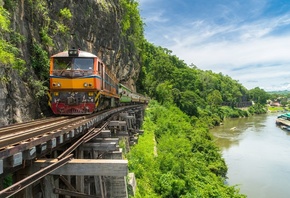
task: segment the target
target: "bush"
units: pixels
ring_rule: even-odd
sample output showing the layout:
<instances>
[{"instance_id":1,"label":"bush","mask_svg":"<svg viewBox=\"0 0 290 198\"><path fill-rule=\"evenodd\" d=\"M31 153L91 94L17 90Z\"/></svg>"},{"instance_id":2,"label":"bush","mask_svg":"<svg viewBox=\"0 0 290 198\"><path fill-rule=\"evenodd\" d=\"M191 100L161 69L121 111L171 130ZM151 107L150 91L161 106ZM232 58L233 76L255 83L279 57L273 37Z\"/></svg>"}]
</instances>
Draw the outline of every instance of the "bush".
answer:
<instances>
[{"instance_id":1,"label":"bush","mask_svg":"<svg viewBox=\"0 0 290 198\"><path fill-rule=\"evenodd\" d=\"M49 76L49 60L48 53L44 50L42 49L41 45L34 42L32 48L31 65L35 72L38 76L40 80L47 80Z\"/></svg>"},{"instance_id":2,"label":"bush","mask_svg":"<svg viewBox=\"0 0 290 198\"><path fill-rule=\"evenodd\" d=\"M70 20L72 18L72 14L68 8L64 8L60 10L60 16L66 19Z\"/></svg>"},{"instance_id":3,"label":"bush","mask_svg":"<svg viewBox=\"0 0 290 198\"><path fill-rule=\"evenodd\" d=\"M227 169L226 165L220 154L219 150L214 144L208 131L207 124L195 117L191 119L176 107L167 105L167 107L161 106L155 101L151 101L145 115L145 121L143 125L145 133L140 138L139 143L132 148L128 156L129 162L129 169L134 172L138 183L137 197L225 197L243 197L235 187L226 186L224 182ZM195 122L195 125L190 124Z\"/></svg>"}]
</instances>

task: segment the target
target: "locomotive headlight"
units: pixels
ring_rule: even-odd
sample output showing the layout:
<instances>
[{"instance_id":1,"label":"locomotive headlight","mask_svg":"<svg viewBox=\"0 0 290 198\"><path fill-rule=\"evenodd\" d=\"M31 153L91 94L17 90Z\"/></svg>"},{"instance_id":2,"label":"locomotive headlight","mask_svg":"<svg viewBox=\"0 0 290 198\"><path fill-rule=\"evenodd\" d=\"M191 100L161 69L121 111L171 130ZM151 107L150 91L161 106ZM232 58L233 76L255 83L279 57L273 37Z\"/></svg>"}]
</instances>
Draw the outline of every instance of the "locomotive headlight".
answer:
<instances>
[{"instance_id":1,"label":"locomotive headlight","mask_svg":"<svg viewBox=\"0 0 290 198\"><path fill-rule=\"evenodd\" d=\"M88 85L86 82L82 85L85 87L89 86Z\"/></svg>"},{"instance_id":2,"label":"locomotive headlight","mask_svg":"<svg viewBox=\"0 0 290 198\"><path fill-rule=\"evenodd\" d=\"M92 84L90 83L87 85L90 87L92 87Z\"/></svg>"},{"instance_id":3,"label":"locomotive headlight","mask_svg":"<svg viewBox=\"0 0 290 198\"><path fill-rule=\"evenodd\" d=\"M59 82L57 83L53 83L52 86L55 87L60 87L61 85Z\"/></svg>"},{"instance_id":4,"label":"locomotive headlight","mask_svg":"<svg viewBox=\"0 0 290 198\"><path fill-rule=\"evenodd\" d=\"M54 92L54 96L58 96L60 94L58 92Z\"/></svg>"},{"instance_id":5,"label":"locomotive headlight","mask_svg":"<svg viewBox=\"0 0 290 198\"><path fill-rule=\"evenodd\" d=\"M92 92L88 92L88 96L93 96L94 93Z\"/></svg>"}]
</instances>

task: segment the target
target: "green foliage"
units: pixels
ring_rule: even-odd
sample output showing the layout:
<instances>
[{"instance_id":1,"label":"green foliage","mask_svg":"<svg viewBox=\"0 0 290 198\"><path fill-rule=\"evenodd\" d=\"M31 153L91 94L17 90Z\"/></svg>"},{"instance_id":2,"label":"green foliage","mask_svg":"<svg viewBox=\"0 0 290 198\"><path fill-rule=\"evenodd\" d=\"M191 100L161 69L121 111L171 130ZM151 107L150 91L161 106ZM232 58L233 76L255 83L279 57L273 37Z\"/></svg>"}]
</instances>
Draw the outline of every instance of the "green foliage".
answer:
<instances>
[{"instance_id":1,"label":"green foliage","mask_svg":"<svg viewBox=\"0 0 290 198\"><path fill-rule=\"evenodd\" d=\"M2 38L0 38L0 62L5 65L9 64L13 64L15 59L15 54L17 51L18 50L14 47L12 45ZM8 33L10 32L9 25L10 27L9 14L1 5L0 10L0 32L3 38L3 34Z\"/></svg>"},{"instance_id":2,"label":"green foliage","mask_svg":"<svg viewBox=\"0 0 290 198\"><path fill-rule=\"evenodd\" d=\"M13 10L14 11L17 7L17 2L13 0L3 0L5 8L7 8L9 10Z\"/></svg>"},{"instance_id":3,"label":"green foliage","mask_svg":"<svg viewBox=\"0 0 290 198\"><path fill-rule=\"evenodd\" d=\"M38 76L41 81L43 81L48 80L49 70L49 60L48 53L44 50L43 50L41 46L35 42L34 42L31 50L32 54L31 59L31 65L35 72Z\"/></svg>"},{"instance_id":4,"label":"green foliage","mask_svg":"<svg viewBox=\"0 0 290 198\"><path fill-rule=\"evenodd\" d=\"M0 38L0 64L4 65L5 68L9 69L13 69L19 72L20 76L21 75L25 72L26 68L24 66L24 61L16 56L20 55L19 54L19 50L11 43L7 41L3 38ZM12 37L11 41L13 42L13 36L17 36L17 34L12 32L9 28L10 24L9 19L9 13L2 7L0 7L0 32L2 36L5 34L10 34L11 32ZM0 77L2 82L8 82L10 78L1 74Z\"/></svg>"},{"instance_id":5,"label":"green foliage","mask_svg":"<svg viewBox=\"0 0 290 198\"><path fill-rule=\"evenodd\" d=\"M140 16L138 6L139 6L138 2L137 2L133 0L120 0L120 3L123 9L124 13L121 21L122 31L122 35L127 37L129 45L128 46L132 49L128 49L128 50L140 52L142 50L141 46L144 41L144 37L143 33L144 29L143 26L143 22Z\"/></svg>"},{"instance_id":6,"label":"green foliage","mask_svg":"<svg viewBox=\"0 0 290 198\"><path fill-rule=\"evenodd\" d=\"M225 76L220 73L216 74L211 71L204 71L197 69L197 66L189 67L176 57L171 55L171 51L165 48L155 46L145 42L143 45L143 67L137 83L137 88L143 92L147 92L151 98L155 98L162 104L174 104L180 109L188 115L193 117L193 124L196 120L196 118L204 119L209 127L212 127L220 124L225 117L243 117L251 115L248 111L235 108L237 103L242 101L243 97L247 99L248 91L243 86L236 81L231 79L229 76ZM227 110L225 112L221 105L225 103L231 107Z\"/></svg>"},{"instance_id":7,"label":"green foliage","mask_svg":"<svg viewBox=\"0 0 290 198\"><path fill-rule=\"evenodd\" d=\"M72 18L72 14L68 8L62 8L64 9L60 9L60 16L66 19L71 20Z\"/></svg>"},{"instance_id":8,"label":"green foliage","mask_svg":"<svg viewBox=\"0 0 290 198\"><path fill-rule=\"evenodd\" d=\"M33 11L36 15L39 15L45 18L45 19L49 19L48 16L49 10L48 12L48 7L46 1L40 0L29 0L28 2L31 7L32 7Z\"/></svg>"},{"instance_id":9,"label":"green foliage","mask_svg":"<svg viewBox=\"0 0 290 198\"><path fill-rule=\"evenodd\" d=\"M156 90L156 97L158 101L163 104L168 103L172 103L173 101L172 90L171 92L172 88L172 85L167 81L163 82L165 83L159 83L161 84L157 85Z\"/></svg>"},{"instance_id":10,"label":"green foliage","mask_svg":"<svg viewBox=\"0 0 290 198\"><path fill-rule=\"evenodd\" d=\"M72 15L71 11L67 8L62 8L64 9L60 9L60 20L59 22L55 21L56 28L54 30L54 34L57 34L59 32L65 35L68 35L70 30L70 28L64 24L66 23L66 22L72 19L73 16Z\"/></svg>"},{"instance_id":11,"label":"green foliage","mask_svg":"<svg viewBox=\"0 0 290 198\"><path fill-rule=\"evenodd\" d=\"M10 64L14 64L15 60L15 54L17 49L10 44L8 43L4 40L0 39L0 62L5 65Z\"/></svg>"},{"instance_id":12,"label":"green foliage","mask_svg":"<svg viewBox=\"0 0 290 198\"><path fill-rule=\"evenodd\" d=\"M221 94L219 90L215 90L213 91L207 95L207 101L209 105L215 106L219 106L222 102L222 98Z\"/></svg>"},{"instance_id":13,"label":"green foliage","mask_svg":"<svg viewBox=\"0 0 290 198\"><path fill-rule=\"evenodd\" d=\"M41 39L44 44L50 46L54 46L53 40L52 39L49 35L48 30L49 32L49 27L47 26L42 28L41 27L40 33Z\"/></svg>"},{"instance_id":14,"label":"green foliage","mask_svg":"<svg viewBox=\"0 0 290 198\"><path fill-rule=\"evenodd\" d=\"M124 154L130 151L127 150L126 142L126 139L124 138L120 138L119 143L119 147L123 149L122 150Z\"/></svg>"},{"instance_id":15,"label":"green foliage","mask_svg":"<svg viewBox=\"0 0 290 198\"><path fill-rule=\"evenodd\" d=\"M143 35L143 23L140 16L138 6L139 6L138 2L130 0L120 0L121 5L124 9L125 13L122 20L121 24L122 24L123 33L125 33L129 30L134 31L140 35Z\"/></svg>"},{"instance_id":16,"label":"green foliage","mask_svg":"<svg viewBox=\"0 0 290 198\"><path fill-rule=\"evenodd\" d=\"M196 93L192 91L187 90L185 91L180 93L180 98L177 102L177 106L184 112L190 116L194 116L192 115L198 116L198 112L197 107L198 109L198 104L201 103L201 99Z\"/></svg>"},{"instance_id":17,"label":"green foliage","mask_svg":"<svg viewBox=\"0 0 290 198\"><path fill-rule=\"evenodd\" d=\"M15 58L14 64L12 65L12 69L16 70L21 77L27 70L27 68L25 66L25 62L24 60L19 58Z\"/></svg>"},{"instance_id":18,"label":"green foliage","mask_svg":"<svg viewBox=\"0 0 290 198\"><path fill-rule=\"evenodd\" d=\"M143 125L145 132L140 138L139 143L132 148L128 156L130 171L134 172L137 179L138 188L136 197L225 197L246 197L239 194L238 189L224 184L224 179L227 169L219 151L212 141L207 128L202 127L195 125L191 125L191 119L174 106L167 105L167 107L161 106L155 101L151 101L145 114L145 121Z\"/></svg>"},{"instance_id":19,"label":"green foliage","mask_svg":"<svg viewBox=\"0 0 290 198\"><path fill-rule=\"evenodd\" d=\"M236 118L247 117L251 115L252 113L248 110L244 110L236 108L228 107L229 106L224 106L219 108L220 110L220 114L218 114L223 116L223 118Z\"/></svg>"},{"instance_id":20,"label":"green foliage","mask_svg":"<svg viewBox=\"0 0 290 198\"><path fill-rule=\"evenodd\" d=\"M0 7L0 31L1 33L5 32L9 32L10 31L9 27L10 25L9 16L9 12L6 10L1 6Z\"/></svg>"},{"instance_id":21,"label":"green foliage","mask_svg":"<svg viewBox=\"0 0 290 198\"><path fill-rule=\"evenodd\" d=\"M46 83L43 81L36 80L32 78L30 78L29 81L29 83L33 90L31 90L35 93L34 94L37 99L40 99L47 94L48 90L48 87L44 85Z\"/></svg>"},{"instance_id":22,"label":"green foliage","mask_svg":"<svg viewBox=\"0 0 290 198\"><path fill-rule=\"evenodd\" d=\"M13 184L13 180L12 175L9 175L5 177L3 181L3 187L6 188L12 185Z\"/></svg>"},{"instance_id":23,"label":"green foliage","mask_svg":"<svg viewBox=\"0 0 290 198\"><path fill-rule=\"evenodd\" d=\"M139 92L147 92L151 98L155 98L162 104L169 104L173 103L188 115L198 117L199 113L208 121L208 125L211 126L217 125L221 122L223 118L228 116L235 117L243 117L248 115L247 111L242 111L234 108L238 103L248 98L249 95L248 90L239 83L228 76L221 75L221 73L217 74L210 71L202 71L195 66L189 67L175 56L171 55L171 51L165 48L157 47L145 41L142 46L143 49L142 54L143 65L137 84L137 88ZM222 104L226 104L233 108L232 113L223 113L221 106Z\"/></svg>"},{"instance_id":24,"label":"green foliage","mask_svg":"<svg viewBox=\"0 0 290 198\"><path fill-rule=\"evenodd\" d=\"M267 112L267 108L263 105L258 103L256 104L255 104L249 108L249 112L252 114L262 114Z\"/></svg>"},{"instance_id":25,"label":"green foliage","mask_svg":"<svg viewBox=\"0 0 290 198\"><path fill-rule=\"evenodd\" d=\"M24 36L17 32L13 31L11 32L10 33L10 39L11 43L16 44L14 45L19 44L22 42L26 41L26 38Z\"/></svg>"},{"instance_id":26,"label":"green foliage","mask_svg":"<svg viewBox=\"0 0 290 198\"><path fill-rule=\"evenodd\" d=\"M250 90L249 91L249 95L250 97L255 103L266 104L267 100L268 98L269 100L270 96L267 92L262 89L261 89L258 87L255 88Z\"/></svg>"},{"instance_id":27,"label":"green foliage","mask_svg":"<svg viewBox=\"0 0 290 198\"><path fill-rule=\"evenodd\" d=\"M290 91L288 90L284 90L282 91L269 91L266 93L273 95L279 96L288 95L290 94Z\"/></svg>"},{"instance_id":28,"label":"green foliage","mask_svg":"<svg viewBox=\"0 0 290 198\"><path fill-rule=\"evenodd\" d=\"M52 38L53 36L52 31L53 33L53 29L57 29L57 27L53 27L54 22L50 19L49 14L49 6L47 5L48 3L47 1L39 0L30 0L28 1L29 5L29 10L30 8L33 15L33 21L35 25L36 23L39 28L40 26L39 34L41 39L41 43L44 45L52 47L54 46L54 43Z\"/></svg>"},{"instance_id":29,"label":"green foliage","mask_svg":"<svg viewBox=\"0 0 290 198\"><path fill-rule=\"evenodd\" d=\"M62 33L63 34L68 34L70 29L65 25L61 23L55 22L56 26L56 28L54 32L56 34L58 32Z\"/></svg>"}]
</instances>

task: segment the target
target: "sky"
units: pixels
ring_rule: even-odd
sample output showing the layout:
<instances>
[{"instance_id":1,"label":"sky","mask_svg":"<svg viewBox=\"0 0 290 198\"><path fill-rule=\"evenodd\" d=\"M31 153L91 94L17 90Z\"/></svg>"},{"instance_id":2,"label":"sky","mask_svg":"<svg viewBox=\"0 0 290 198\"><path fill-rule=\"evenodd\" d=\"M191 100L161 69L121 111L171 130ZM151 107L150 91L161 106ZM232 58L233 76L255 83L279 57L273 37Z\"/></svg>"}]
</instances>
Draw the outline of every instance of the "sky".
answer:
<instances>
[{"instance_id":1,"label":"sky","mask_svg":"<svg viewBox=\"0 0 290 198\"><path fill-rule=\"evenodd\" d=\"M156 46L160 46L168 49L172 51L172 55L176 55L188 65L193 64L202 70L210 70L216 73L221 73L229 76L240 83L248 89L252 89L258 87L267 91L290 90L290 0L138 0L141 17L145 25L145 39Z\"/></svg>"}]
</instances>

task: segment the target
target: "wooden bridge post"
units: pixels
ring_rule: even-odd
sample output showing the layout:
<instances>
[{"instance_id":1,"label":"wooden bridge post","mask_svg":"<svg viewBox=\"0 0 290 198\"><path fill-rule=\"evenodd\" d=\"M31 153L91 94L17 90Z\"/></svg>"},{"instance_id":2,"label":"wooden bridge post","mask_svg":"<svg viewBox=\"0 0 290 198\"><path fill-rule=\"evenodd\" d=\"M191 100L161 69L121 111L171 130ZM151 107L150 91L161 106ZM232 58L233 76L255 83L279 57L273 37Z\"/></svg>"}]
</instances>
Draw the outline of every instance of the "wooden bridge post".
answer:
<instances>
[{"instance_id":1,"label":"wooden bridge post","mask_svg":"<svg viewBox=\"0 0 290 198\"><path fill-rule=\"evenodd\" d=\"M25 168L18 171L13 174L13 183L14 183L23 179L32 174L33 174L33 168L32 170L31 166L29 166ZM36 185L37 187L37 183L35 183L27 187L21 191L17 193L12 197L16 198L31 197L33 197L33 189Z\"/></svg>"},{"instance_id":2,"label":"wooden bridge post","mask_svg":"<svg viewBox=\"0 0 290 198\"><path fill-rule=\"evenodd\" d=\"M84 193L84 188L85 190L84 183L84 176L82 175L80 176L76 176L76 189L79 193L80 192ZM75 158L82 159L84 158L84 152L83 150L78 148L76 154L77 152L77 157Z\"/></svg>"}]
</instances>

